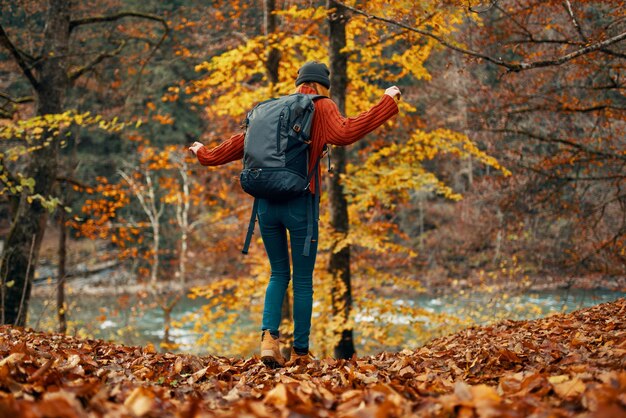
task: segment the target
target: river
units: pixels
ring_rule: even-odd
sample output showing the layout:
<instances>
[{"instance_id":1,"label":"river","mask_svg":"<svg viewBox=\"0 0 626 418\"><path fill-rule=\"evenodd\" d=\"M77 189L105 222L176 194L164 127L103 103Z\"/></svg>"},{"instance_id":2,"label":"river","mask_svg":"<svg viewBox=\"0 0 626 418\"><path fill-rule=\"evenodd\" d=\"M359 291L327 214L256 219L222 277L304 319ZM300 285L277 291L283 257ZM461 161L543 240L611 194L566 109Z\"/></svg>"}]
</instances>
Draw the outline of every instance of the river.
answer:
<instances>
[{"instance_id":1,"label":"river","mask_svg":"<svg viewBox=\"0 0 626 418\"><path fill-rule=\"evenodd\" d=\"M161 310L151 305L147 296L88 296L76 294L68 295L70 333L83 337L97 338L109 340L128 345L143 345L151 342L157 347L163 336L163 315ZM470 312L477 306L490 306L490 313L488 317L475 317L476 323L484 323L503 318L517 320L538 318L554 313L570 311L626 297L626 292L621 292L602 290L551 290L530 292L522 295L510 296L504 300L491 294L472 294L462 298L457 295L435 297L423 295L411 300L394 300L389 303L417 305L433 313L455 314L465 307ZM52 331L56 327L54 296L47 298L39 296L32 298L29 313L29 326L37 330ZM170 331L176 343L181 344L181 351L199 354L208 354L195 344L198 337L191 322L185 322ZM203 305L204 300L200 298L196 299L183 298L173 310L172 319L180 322L184 316L197 310ZM242 314L240 328L254 333L261 320L251 320ZM355 319L358 327L358 323L374 319L357 312ZM396 316L387 319L395 323L402 323L414 319ZM357 350L360 355L375 354L362 351L363 347L359 346L357 334ZM520 306L532 306L534 309L519 309Z\"/></svg>"}]
</instances>

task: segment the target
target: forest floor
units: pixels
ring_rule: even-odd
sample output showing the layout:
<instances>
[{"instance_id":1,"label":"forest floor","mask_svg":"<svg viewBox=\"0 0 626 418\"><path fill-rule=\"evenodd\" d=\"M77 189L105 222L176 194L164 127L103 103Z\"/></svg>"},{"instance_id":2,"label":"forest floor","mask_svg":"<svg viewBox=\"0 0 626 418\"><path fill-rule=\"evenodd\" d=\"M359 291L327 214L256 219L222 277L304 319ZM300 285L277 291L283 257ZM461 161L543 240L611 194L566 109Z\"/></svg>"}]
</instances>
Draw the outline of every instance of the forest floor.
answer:
<instances>
[{"instance_id":1,"label":"forest floor","mask_svg":"<svg viewBox=\"0 0 626 418\"><path fill-rule=\"evenodd\" d=\"M165 416L182 417L297 417L310 416L333 417L527 417L626 417L626 298L614 302L532 321L505 321L491 326L473 327L456 334L434 340L421 348L349 360L323 359L273 370L267 368L255 357L245 359L158 353L151 347L129 347L98 340L82 340L70 336L42 333L6 326L0 327L0 417L86 417L90 416L155 417Z\"/></svg>"}]
</instances>

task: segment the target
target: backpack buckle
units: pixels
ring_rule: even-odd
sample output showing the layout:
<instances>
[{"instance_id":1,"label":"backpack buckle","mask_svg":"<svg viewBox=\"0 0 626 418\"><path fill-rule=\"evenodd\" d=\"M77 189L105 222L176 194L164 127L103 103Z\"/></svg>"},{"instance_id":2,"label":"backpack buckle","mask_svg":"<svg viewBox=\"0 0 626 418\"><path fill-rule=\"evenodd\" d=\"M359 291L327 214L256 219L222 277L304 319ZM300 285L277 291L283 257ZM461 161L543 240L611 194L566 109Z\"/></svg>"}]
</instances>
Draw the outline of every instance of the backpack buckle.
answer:
<instances>
[{"instance_id":1,"label":"backpack buckle","mask_svg":"<svg viewBox=\"0 0 626 418\"><path fill-rule=\"evenodd\" d=\"M293 130L297 133L299 133L301 130L301 126L298 124L297 124L293 126Z\"/></svg>"}]
</instances>

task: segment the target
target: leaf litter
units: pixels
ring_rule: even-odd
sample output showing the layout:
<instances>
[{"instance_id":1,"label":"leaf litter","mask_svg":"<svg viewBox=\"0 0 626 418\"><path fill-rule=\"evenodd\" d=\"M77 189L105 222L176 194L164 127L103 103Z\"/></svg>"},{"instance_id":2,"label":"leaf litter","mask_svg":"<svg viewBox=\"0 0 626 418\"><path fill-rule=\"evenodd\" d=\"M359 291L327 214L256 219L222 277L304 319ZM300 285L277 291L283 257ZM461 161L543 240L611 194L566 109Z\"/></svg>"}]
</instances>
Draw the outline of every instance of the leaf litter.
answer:
<instances>
[{"instance_id":1,"label":"leaf litter","mask_svg":"<svg viewBox=\"0 0 626 418\"><path fill-rule=\"evenodd\" d=\"M490 326L472 327L453 335L437 339L418 349L345 360L321 359L273 370L266 368L257 357L245 359L165 353L157 353L153 346L131 347L98 340L88 340L6 326L0 327L0 417L303 417L308 416L353 418L384 417L612 417L626 417L626 299L532 321L504 321Z\"/></svg>"}]
</instances>

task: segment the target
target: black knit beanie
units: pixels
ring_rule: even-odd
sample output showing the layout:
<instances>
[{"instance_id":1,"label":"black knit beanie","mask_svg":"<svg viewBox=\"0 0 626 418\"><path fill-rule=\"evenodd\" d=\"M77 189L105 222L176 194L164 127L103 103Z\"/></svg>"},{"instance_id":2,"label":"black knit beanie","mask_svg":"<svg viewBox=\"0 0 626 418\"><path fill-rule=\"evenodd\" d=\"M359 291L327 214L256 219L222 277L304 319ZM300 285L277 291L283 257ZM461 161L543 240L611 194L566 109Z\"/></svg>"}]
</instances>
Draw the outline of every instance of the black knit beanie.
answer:
<instances>
[{"instance_id":1,"label":"black knit beanie","mask_svg":"<svg viewBox=\"0 0 626 418\"><path fill-rule=\"evenodd\" d=\"M298 86L305 82L316 82L322 85L327 88L330 88L330 80L329 78L330 72L327 66L323 63L318 62L314 61L311 61L304 64L298 71L298 76L294 85Z\"/></svg>"}]
</instances>

